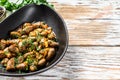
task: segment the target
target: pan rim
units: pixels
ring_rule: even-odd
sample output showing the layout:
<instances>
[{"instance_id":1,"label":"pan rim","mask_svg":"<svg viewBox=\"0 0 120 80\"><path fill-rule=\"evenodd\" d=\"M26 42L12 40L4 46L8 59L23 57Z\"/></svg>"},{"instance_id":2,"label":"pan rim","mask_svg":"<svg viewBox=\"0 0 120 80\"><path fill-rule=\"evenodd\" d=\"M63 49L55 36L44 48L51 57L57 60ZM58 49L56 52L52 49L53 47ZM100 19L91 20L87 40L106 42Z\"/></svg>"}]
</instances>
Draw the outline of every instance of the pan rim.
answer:
<instances>
[{"instance_id":1,"label":"pan rim","mask_svg":"<svg viewBox=\"0 0 120 80\"><path fill-rule=\"evenodd\" d=\"M69 44L69 35L68 34L67 26L66 26L65 22L62 17L54 10L53 9L43 4L40 5L36 5L36 4L30 4L23 7L18 10L21 10L22 8L24 8L24 7L30 7L30 6L45 6L45 7L48 7L49 9L52 10L61 20L63 24L64 25L65 31L66 34L65 35L66 35L66 44L65 45L64 51L62 52L61 56L55 62L47 67L45 67L46 68L40 69L41 70L35 71L35 72L30 72L30 73L22 73L22 74L18 74L18 73L12 73L11 75L10 73L0 73L0 75L2 75L2 76L11 76L11 77L23 77L23 76L30 76L30 75L34 75L35 74L41 73L46 71L52 68L53 67L58 63L59 63L62 59L63 58L67 50L68 47L68 44ZM13 14L10 15L8 18ZM7 18L3 22L5 21ZM14 13L13 13L14 14ZM1 23L2 23L2 22Z\"/></svg>"}]
</instances>

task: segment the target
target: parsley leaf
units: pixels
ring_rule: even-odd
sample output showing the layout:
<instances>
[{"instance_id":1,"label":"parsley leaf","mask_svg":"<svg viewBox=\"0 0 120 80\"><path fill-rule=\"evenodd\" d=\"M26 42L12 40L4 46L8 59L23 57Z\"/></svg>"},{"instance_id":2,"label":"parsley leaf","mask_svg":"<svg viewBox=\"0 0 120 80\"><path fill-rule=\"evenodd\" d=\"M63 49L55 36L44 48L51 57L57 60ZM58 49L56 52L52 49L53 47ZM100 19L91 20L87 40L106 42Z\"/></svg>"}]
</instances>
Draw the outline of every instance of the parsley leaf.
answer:
<instances>
[{"instance_id":1,"label":"parsley leaf","mask_svg":"<svg viewBox=\"0 0 120 80\"><path fill-rule=\"evenodd\" d=\"M16 10L28 4L32 4L33 3L38 5L43 4L48 6L52 8L53 8L53 5L48 3L46 0L22 0L22 2L18 4L18 2L21 0L19 0L15 3L11 2L8 0L0 0L0 5L5 7L7 10L12 11Z\"/></svg>"}]
</instances>

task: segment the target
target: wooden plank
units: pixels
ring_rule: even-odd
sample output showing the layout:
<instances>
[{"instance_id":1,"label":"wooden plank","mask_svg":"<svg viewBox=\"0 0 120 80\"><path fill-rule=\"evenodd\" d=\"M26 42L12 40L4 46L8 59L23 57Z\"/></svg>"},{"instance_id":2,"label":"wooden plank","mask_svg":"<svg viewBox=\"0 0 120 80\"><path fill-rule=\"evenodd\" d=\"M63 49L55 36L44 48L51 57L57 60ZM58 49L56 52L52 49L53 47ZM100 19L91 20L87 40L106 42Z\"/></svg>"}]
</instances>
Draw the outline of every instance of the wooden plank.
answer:
<instances>
[{"instance_id":1,"label":"wooden plank","mask_svg":"<svg viewBox=\"0 0 120 80\"><path fill-rule=\"evenodd\" d=\"M91 80L99 79L106 80L104 79L109 79L113 80L120 79L120 53L120 47L80 47L70 46L68 49L66 54L60 63L59 62L56 66L49 70L40 74L32 76L21 78L10 78L4 77L6 80L38 80L74 80L93 79ZM3 80L3 77L1 77L0 76L0 80L2 78Z\"/></svg>"},{"instance_id":2,"label":"wooden plank","mask_svg":"<svg viewBox=\"0 0 120 80\"><path fill-rule=\"evenodd\" d=\"M74 24L70 26L72 27L67 29L69 29L69 30L70 45L119 45L120 43L120 27L119 29L120 24L116 22L118 22L118 20L93 20L95 21L87 20L81 20L81 21L78 26L76 24L74 27Z\"/></svg>"},{"instance_id":3,"label":"wooden plank","mask_svg":"<svg viewBox=\"0 0 120 80\"><path fill-rule=\"evenodd\" d=\"M118 6L120 3L118 0L113 1L105 0L75 0L73 4L68 1L70 0L65 1L54 0L50 1L55 5L55 8L58 13L63 17L67 25L69 34L69 45L119 45L120 43L120 30L119 26L120 26L119 20L120 20L119 16L120 12L120 6Z\"/></svg>"}]
</instances>

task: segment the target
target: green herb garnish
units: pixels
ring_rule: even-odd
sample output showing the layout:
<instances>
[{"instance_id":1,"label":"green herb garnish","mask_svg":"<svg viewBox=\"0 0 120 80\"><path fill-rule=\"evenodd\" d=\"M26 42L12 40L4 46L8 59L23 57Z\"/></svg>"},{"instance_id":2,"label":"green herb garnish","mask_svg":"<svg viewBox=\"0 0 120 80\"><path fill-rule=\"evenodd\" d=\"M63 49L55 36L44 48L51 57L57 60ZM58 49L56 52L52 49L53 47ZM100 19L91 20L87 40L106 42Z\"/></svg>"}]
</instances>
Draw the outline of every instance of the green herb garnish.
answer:
<instances>
[{"instance_id":1,"label":"green herb garnish","mask_svg":"<svg viewBox=\"0 0 120 80\"><path fill-rule=\"evenodd\" d=\"M32 57L32 55L28 55L30 56L27 56L26 60L29 65L31 65L34 61Z\"/></svg>"},{"instance_id":2,"label":"green herb garnish","mask_svg":"<svg viewBox=\"0 0 120 80\"><path fill-rule=\"evenodd\" d=\"M27 45L27 41L25 39L22 43L23 46L26 46Z\"/></svg>"},{"instance_id":3,"label":"green herb garnish","mask_svg":"<svg viewBox=\"0 0 120 80\"><path fill-rule=\"evenodd\" d=\"M18 59L16 58L14 58L15 62L15 65L18 64Z\"/></svg>"},{"instance_id":4,"label":"green herb garnish","mask_svg":"<svg viewBox=\"0 0 120 80\"><path fill-rule=\"evenodd\" d=\"M31 44L29 48L30 51L34 50L35 48L34 44Z\"/></svg>"},{"instance_id":5,"label":"green herb garnish","mask_svg":"<svg viewBox=\"0 0 120 80\"><path fill-rule=\"evenodd\" d=\"M6 56L9 52L10 51L5 51L4 53Z\"/></svg>"},{"instance_id":6,"label":"green herb garnish","mask_svg":"<svg viewBox=\"0 0 120 80\"><path fill-rule=\"evenodd\" d=\"M38 5L43 4L48 6L52 8L53 8L53 5L48 3L46 0L22 0L22 2L21 3L17 3L21 0L18 0L18 1L14 3L9 1L10 0L0 0L0 5L5 7L7 10L12 11L16 10L28 4L33 4L34 3Z\"/></svg>"},{"instance_id":7,"label":"green herb garnish","mask_svg":"<svg viewBox=\"0 0 120 80\"><path fill-rule=\"evenodd\" d=\"M42 49L40 47L36 47L36 50L39 51Z\"/></svg>"}]
</instances>

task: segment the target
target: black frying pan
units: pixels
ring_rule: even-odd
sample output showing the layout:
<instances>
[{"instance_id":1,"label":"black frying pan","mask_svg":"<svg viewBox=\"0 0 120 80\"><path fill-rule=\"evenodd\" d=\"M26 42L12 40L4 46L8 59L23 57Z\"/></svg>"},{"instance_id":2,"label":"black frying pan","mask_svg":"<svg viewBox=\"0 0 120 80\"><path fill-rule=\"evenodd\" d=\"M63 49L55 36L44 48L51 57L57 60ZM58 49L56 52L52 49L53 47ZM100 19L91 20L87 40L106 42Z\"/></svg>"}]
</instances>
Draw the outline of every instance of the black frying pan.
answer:
<instances>
[{"instance_id":1,"label":"black frying pan","mask_svg":"<svg viewBox=\"0 0 120 80\"><path fill-rule=\"evenodd\" d=\"M35 72L23 73L22 74L17 72L8 72L4 70L2 69L4 68L0 68L0 75L8 76L12 76L16 77L25 76L32 75L34 74L43 72L49 69L54 66L61 60L65 53L67 49L68 45L68 34L66 26L63 20L54 10L50 8L45 5L39 5L32 4L25 6L20 9L11 15L7 18L1 23L0 24L0 38L7 38L10 36L8 35L10 31L14 30L20 26L22 24L26 22L31 22L35 21L35 22L39 21L43 21L53 28L53 30L55 33L57 37L57 39L60 45L59 44L59 48L54 59L52 60L48 66Z\"/></svg>"}]
</instances>

